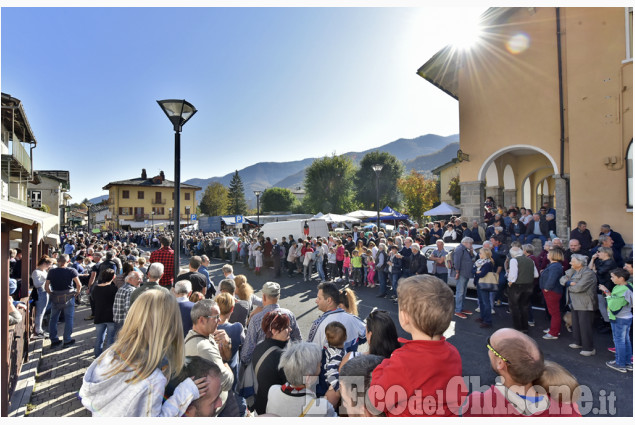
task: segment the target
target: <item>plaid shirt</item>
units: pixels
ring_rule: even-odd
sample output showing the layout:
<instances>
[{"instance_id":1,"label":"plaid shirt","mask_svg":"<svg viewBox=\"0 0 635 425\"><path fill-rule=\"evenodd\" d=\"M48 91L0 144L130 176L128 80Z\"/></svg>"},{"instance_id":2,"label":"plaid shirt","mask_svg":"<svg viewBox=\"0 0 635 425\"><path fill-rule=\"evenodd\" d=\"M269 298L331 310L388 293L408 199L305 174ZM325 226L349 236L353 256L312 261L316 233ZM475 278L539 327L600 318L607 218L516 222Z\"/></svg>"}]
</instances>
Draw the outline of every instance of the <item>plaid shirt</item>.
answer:
<instances>
[{"instance_id":1,"label":"plaid shirt","mask_svg":"<svg viewBox=\"0 0 635 425\"><path fill-rule=\"evenodd\" d=\"M128 283L127 282L120 288L119 288L115 296L113 307L113 319L115 323L123 323L126 317L130 307L130 297L132 293L136 288Z\"/></svg>"},{"instance_id":2,"label":"plaid shirt","mask_svg":"<svg viewBox=\"0 0 635 425\"><path fill-rule=\"evenodd\" d=\"M164 273L159 282L160 286L165 286L172 287L174 278L173 279L174 269L174 251L170 247L166 247L162 246L159 250L154 251L150 256L149 263L153 263L158 262L164 264Z\"/></svg>"}]
</instances>

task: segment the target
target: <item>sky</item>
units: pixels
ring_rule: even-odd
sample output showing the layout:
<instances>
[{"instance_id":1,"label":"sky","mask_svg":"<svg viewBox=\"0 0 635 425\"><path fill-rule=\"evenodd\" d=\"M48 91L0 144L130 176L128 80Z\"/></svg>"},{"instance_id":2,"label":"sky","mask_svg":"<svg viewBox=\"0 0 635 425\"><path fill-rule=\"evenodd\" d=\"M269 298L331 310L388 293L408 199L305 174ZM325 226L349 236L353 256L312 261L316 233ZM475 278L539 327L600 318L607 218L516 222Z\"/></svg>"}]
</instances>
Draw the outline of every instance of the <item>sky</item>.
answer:
<instances>
[{"instance_id":1,"label":"sky","mask_svg":"<svg viewBox=\"0 0 635 425\"><path fill-rule=\"evenodd\" d=\"M87 8L2 7L1 14L1 90L21 100L39 145L34 151L34 169L69 169L74 202L108 193L101 189L107 182L138 177L144 167L151 176L163 169L168 179L174 180L174 131L155 100L175 98L190 101L199 111L183 128L181 139L181 179L218 177L261 161L280 162L369 149L402 138L412 138L431 133L444 136L459 133L458 102L417 75L416 70L479 16L486 7L437 7L213 8L151 8L147 7Z\"/></svg>"}]
</instances>

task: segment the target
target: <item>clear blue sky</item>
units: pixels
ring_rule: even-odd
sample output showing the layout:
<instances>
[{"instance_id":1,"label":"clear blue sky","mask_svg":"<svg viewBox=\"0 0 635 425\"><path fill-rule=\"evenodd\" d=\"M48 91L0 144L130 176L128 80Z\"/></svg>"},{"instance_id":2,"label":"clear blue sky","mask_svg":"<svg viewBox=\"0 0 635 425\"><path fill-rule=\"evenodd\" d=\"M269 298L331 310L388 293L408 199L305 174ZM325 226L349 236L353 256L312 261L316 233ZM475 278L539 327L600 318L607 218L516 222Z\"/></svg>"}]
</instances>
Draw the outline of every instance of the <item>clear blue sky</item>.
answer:
<instances>
[{"instance_id":1,"label":"clear blue sky","mask_svg":"<svg viewBox=\"0 0 635 425\"><path fill-rule=\"evenodd\" d=\"M185 126L182 135L182 179L220 176L261 161L286 161L368 149L401 138L411 138L430 133L445 135L458 133L458 103L416 75L416 70L446 43L464 16L478 15L483 9L452 8L2 8L1 19L2 91L22 100L39 145L34 151L34 169L70 169L71 194L76 202L106 193L100 189L110 181L137 177L143 167L153 176L162 170L173 180L173 128L154 100L184 97L200 110Z\"/></svg>"}]
</instances>

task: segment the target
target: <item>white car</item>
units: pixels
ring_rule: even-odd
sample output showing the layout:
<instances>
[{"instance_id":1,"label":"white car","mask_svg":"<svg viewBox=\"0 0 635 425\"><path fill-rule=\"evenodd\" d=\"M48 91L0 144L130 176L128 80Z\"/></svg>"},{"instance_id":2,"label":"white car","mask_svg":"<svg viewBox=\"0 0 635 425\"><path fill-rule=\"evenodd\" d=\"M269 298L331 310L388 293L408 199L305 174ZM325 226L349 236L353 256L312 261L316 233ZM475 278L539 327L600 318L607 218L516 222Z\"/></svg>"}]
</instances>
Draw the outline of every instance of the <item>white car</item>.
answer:
<instances>
[{"instance_id":1,"label":"white car","mask_svg":"<svg viewBox=\"0 0 635 425\"><path fill-rule=\"evenodd\" d=\"M437 249L436 243L432 245L427 245L421 249L421 252L428 260L431 255L433 251ZM459 243L445 243L444 248L448 253L452 252L458 247ZM450 270L449 270L447 283L451 286L456 287L456 281L454 278L455 274ZM428 270L431 274L433 269L433 261L429 260L427 262ZM472 278L470 278L468 282L468 288L472 289L476 289ZM473 244L473 248L477 254L482 246L478 244Z\"/></svg>"}]
</instances>

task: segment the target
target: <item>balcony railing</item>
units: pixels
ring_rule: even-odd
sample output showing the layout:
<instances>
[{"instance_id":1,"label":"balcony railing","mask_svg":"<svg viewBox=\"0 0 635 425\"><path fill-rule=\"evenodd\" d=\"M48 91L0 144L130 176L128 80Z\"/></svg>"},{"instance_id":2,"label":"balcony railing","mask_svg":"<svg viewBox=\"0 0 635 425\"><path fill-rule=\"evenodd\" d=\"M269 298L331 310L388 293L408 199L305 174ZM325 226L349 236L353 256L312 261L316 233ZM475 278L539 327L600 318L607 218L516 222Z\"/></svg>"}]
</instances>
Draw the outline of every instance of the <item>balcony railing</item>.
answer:
<instances>
[{"instance_id":1,"label":"balcony railing","mask_svg":"<svg viewBox=\"0 0 635 425\"><path fill-rule=\"evenodd\" d=\"M152 204L155 205L164 205L166 204L166 200L164 199L156 199L156 198L152 200Z\"/></svg>"},{"instance_id":2,"label":"balcony railing","mask_svg":"<svg viewBox=\"0 0 635 425\"><path fill-rule=\"evenodd\" d=\"M134 216L134 220L137 221L142 221L148 219L150 219L150 215L148 214L135 214Z\"/></svg>"},{"instance_id":3,"label":"balcony railing","mask_svg":"<svg viewBox=\"0 0 635 425\"><path fill-rule=\"evenodd\" d=\"M12 174L17 167L21 167L26 174L30 174L32 169L30 155L19 140L18 140L16 135L7 131L2 136L4 145L11 148L6 150L12 153L3 155L3 164L5 157L10 157L10 164L6 165L11 167Z\"/></svg>"}]
</instances>

